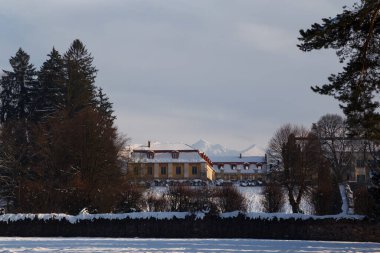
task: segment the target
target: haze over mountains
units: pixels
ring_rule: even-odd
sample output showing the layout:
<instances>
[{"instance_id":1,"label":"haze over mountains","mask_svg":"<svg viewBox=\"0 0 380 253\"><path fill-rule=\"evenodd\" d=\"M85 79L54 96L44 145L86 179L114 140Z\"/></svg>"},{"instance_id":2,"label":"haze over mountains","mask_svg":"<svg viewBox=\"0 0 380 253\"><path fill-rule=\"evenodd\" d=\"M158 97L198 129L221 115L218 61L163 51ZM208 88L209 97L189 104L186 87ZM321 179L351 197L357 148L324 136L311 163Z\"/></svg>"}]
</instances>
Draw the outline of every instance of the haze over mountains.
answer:
<instances>
[{"instance_id":1,"label":"haze over mountains","mask_svg":"<svg viewBox=\"0 0 380 253\"><path fill-rule=\"evenodd\" d=\"M254 144L243 150L237 150L229 149L219 144L213 144L205 140L202 139L191 145L193 147L205 153L209 156L237 156L241 154L244 156L261 156L265 155L265 149L261 148Z\"/></svg>"}]
</instances>

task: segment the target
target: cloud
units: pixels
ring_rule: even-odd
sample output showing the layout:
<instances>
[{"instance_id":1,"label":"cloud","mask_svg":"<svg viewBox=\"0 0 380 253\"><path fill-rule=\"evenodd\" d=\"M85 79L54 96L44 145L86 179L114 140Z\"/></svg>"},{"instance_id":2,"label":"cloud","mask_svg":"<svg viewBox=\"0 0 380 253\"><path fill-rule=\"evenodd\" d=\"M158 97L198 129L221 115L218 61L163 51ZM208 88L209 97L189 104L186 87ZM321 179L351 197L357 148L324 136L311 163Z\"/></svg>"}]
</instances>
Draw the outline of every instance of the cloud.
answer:
<instances>
[{"instance_id":1,"label":"cloud","mask_svg":"<svg viewBox=\"0 0 380 253\"><path fill-rule=\"evenodd\" d=\"M283 0L279 1L225 0L79 0L55 1L30 0L26 1L6 1L0 10L0 33L5 35L0 37L0 65L9 70L8 60L21 45L30 55L32 63L39 67L53 46L63 54L73 39L80 38L95 58L94 63L99 71L96 85L102 86L114 104L119 128L138 142L145 142L148 138L164 141L180 141L192 143L201 138L226 145L240 150L254 143L264 147L271 135L282 123L291 122L308 126L325 112L335 112L339 110L332 98L317 96L310 91L309 86L325 82L327 75L336 71L338 65L334 55L321 52L306 54L300 53L296 46L299 29L308 27L311 23L338 12L346 2L342 0Z\"/></svg>"},{"instance_id":2,"label":"cloud","mask_svg":"<svg viewBox=\"0 0 380 253\"><path fill-rule=\"evenodd\" d=\"M284 29L270 25L265 24L249 23L242 23L237 26L237 32L238 36L242 42L250 44L259 50L260 50L272 53L285 53L297 43L296 35Z\"/></svg>"}]
</instances>

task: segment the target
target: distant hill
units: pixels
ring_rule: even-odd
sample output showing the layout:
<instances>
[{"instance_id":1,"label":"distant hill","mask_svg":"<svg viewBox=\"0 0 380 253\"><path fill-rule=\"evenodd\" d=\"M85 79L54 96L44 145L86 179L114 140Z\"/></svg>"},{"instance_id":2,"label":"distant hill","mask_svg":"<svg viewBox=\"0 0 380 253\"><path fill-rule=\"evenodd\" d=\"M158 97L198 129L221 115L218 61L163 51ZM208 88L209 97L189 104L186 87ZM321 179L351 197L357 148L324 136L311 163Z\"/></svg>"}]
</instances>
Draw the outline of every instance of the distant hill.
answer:
<instances>
[{"instance_id":1,"label":"distant hill","mask_svg":"<svg viewBox=\"0 0 380 253\"><path fill-rule=\"evenodd\" d=\"M249 147L245 149L240 151L238 150L229 149L226 147L219 144L213 144L205 140L202 140L202 139L191 145L193 147L205 153L209 156L239 156L237 155L241 154L244 156L261 156L265 155L265 151L261 148L254 144Z\"/></svg>"}]
</instances>

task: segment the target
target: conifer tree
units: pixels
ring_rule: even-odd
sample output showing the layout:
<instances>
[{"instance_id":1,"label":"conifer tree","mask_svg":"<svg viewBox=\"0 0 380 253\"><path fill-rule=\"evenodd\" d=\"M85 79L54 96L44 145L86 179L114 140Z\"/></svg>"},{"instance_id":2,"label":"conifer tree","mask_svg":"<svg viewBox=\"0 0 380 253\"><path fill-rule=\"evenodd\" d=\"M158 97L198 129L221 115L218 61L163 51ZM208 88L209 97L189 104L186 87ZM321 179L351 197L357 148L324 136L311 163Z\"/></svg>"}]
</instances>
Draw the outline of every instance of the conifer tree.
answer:
<instances>
[{"instance_id":1,"label":"conifer tree","mask_svg":"<svg viewBox=\"0 0 380 253\"><path fill-rule=\"evenodd\" d=\"M104 94L102 88L97 89L96 100L96 107L101 116L104 128L105 127L112 127L115 119L116 119L116 116L114 116L113 104L109 101L109 99L105 93Z\"/></svg>"},{"instance_id":2,"label":"conifer tree","mask_svg":"<svg viewBox=\"0 0 380 253\"><path fill-rule=\"evenodd\" d=\"M50 115L56 111L64 108L66 97L66 89L65 80L64 63L62 58L58 51L54 47L48 56L49 57L43 64L39 72L38 76L40 84L40 88L38 96L38 102L36 108L36 113L38 116L38 118L42 118L47 115Z\"/></svg>"},{"instance_id":3,"label":"conifer tree","mask_svg":"<svg viewBox=\"0 0 380 253\"><path fill-rule=\"evenodd\" d=\"M97 70L92 64L93 58L81 41L77 39L78 40L74 40L70 47L64 56L64 60L66 75L67 95L67 99L66 103L71 113L77 112L89 105L95 105L95 100L96 93L95 80Z\"/></svg>"},{"instance_id":4,"label":"conifer tree","mask_svg":"<svg viewBox=\"0 0 380 253\"><path fill-rule=\"evenodd\" d=\"M20 48L14 57L11 57L9 61L13 71L4 71L5 75L1 78L1 89L0 98L2 102L2 105L0 109L0 116L1 124L11 119L18 120L29 118L32 118L37 100L37 94L39 87L34 66L29 63L30 56Z\"/></svg>"},{"instance_id":5,"label":"conifer tree","mask_svg":"<svg viewBox=\"0 0 380 253\"><path fill-rule=\"evenodd\" d=\"M330 48L335 50L340 62L345 64L342 72L337 74L331 74L326 85L312 87L313 91L323 95L329 95L339 100L340 106L347 117L347 122L350 126L351 134L356 136L373 139L380 139L380 115L378 109L380 105L376 95L380 90L380 73L378 70L380 66L379 56L380 58L380 5L379 1L367 0L362 0L354 5L352 9L344 8L343 12L332 18L323 18L321 24L316 23L312 25L310 29L304 30L300 30L301 37L298 39L302 42L298 46L303 52L308 52L313 50L326 49Z\"/></svg>"}]
</instances>

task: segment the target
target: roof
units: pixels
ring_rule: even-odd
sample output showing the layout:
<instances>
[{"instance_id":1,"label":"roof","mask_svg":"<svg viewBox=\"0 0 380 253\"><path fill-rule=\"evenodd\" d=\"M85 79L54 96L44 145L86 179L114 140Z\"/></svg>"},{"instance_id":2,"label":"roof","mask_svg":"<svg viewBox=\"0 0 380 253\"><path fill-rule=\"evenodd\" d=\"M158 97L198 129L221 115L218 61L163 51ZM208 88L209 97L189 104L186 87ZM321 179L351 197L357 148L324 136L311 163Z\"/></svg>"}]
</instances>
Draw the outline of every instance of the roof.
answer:
<instances>
[{"instance_id":1,"label":"roof","mask_svg":"<svg viewBox=\"0 0 380 253\"><path fill-rule=\"evenodd\" d=\"M152 142L147 145L143 145L136 147L133 148L134 151L197 151L199 150L195 149L189 145L181 143L164 143Z\"/></svg>"},{"instance_id":2,"label":"roof","mask_svg":"<svg viewBox=\"0 0 380 253\"><path fill-rule=\"evenodd\" d=\"M210 157L210 160L214 163L257 163L266 163L266 159L265 156L242 156L244 157L236 156L213 156L215 157Z\"/></svg>"}]
</instances>

